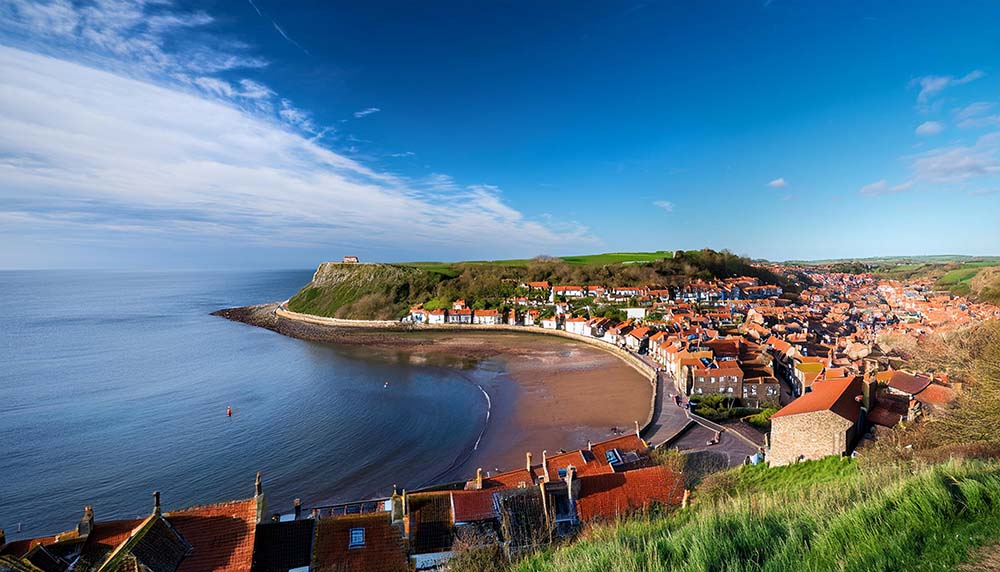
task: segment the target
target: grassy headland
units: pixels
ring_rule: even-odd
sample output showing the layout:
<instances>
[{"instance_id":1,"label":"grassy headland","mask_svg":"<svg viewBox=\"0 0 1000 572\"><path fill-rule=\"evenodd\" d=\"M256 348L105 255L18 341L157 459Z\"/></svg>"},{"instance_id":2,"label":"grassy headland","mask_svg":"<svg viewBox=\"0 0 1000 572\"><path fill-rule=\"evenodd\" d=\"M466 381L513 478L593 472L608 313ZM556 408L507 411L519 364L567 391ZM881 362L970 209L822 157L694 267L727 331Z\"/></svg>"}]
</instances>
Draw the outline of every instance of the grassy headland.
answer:
<instances>
[{"instance_id":1,"label":"grassy headland","mask_svg":"<svg viewBox=\"0 0 1000 572\"><path fill-rule=\"evenodd\" d=\"M554 284L645 285L677 286L699 278L706 279L744 275L759 277L763 282L781 284L786 290L795 291L797 286L786 278L754 265L747 259L730 253L703 250L680 252L613 253L555 258L541 257L533 259L459 262L424 262L389 264L349 264L325 263L320 266L311 282L289 300L289 308L294 311L323 316L354 319L399 319L415 304L423 303L426 309L448 308L453 300L464 299L476 309L501 308L511 296L531 296L531 292L518 287L521 282L546 280Z\"/></svg>"}]
</instances>

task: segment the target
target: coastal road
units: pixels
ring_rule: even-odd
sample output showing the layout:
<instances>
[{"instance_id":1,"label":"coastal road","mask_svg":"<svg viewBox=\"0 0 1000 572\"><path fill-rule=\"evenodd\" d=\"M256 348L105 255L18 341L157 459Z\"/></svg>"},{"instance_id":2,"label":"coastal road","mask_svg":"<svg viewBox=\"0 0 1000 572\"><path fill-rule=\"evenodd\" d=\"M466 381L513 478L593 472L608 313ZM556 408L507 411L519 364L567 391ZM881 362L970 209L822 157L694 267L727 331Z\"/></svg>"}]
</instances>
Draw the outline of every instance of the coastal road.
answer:
<instances>
[{"instance_id":1,"label":"coastal road","mask_svg":"<svg viewBox=\"0 0 1000 572\"><path fill-rule=\"evenodd\" d=\"M652 423L644 434L645 440L654 446L658 446L681 431L690 421L682 407L678 407L671 396L675 391L674 378L667 372L658 370L661 366L647 356L635 354L638 358L657 370L657 387L656 394L657 398L655 403Z\"/></svg>"}]
</instances>

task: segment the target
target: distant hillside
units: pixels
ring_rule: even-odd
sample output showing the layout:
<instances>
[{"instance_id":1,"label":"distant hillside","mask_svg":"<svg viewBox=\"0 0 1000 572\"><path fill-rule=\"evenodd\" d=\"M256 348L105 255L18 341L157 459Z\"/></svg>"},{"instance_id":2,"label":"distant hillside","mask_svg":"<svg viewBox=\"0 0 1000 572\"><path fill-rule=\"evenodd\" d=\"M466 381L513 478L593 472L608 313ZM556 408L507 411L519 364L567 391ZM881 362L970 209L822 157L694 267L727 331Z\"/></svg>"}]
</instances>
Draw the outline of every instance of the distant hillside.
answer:
<instances>
[{"instance_id":1,"label":"distant hillside","mask_svg":"<svg viewBox=\"0 0 1000 572\"><path fill-rule=\"evenodd\" d=\"M972 258L962 261L936 262L915 262L884 264L876 266L873 270L890 278L900 280L933 279L935 288L939 290L946 290L957 295L969 296L975 300L991 302L1000 302L1000 259L987 257L983 258Z\"/></svg>"},{"instance_id":2,"label":"distant hillside","mask_svg":"<svg viewBox=\"0 0 1000 572\"><path fill-rule=\"evenodd\" d=\"M402 317L413 304L424 303L427 309L449 307L452 301L463 298L476 308L502 307L508 297L525 294L517 287L521 282L546 280L554 284L599 285L646 285L678 286L698 278L707 279L746 275L757 277L766 283L779 284L790 292L798 289L795 282L764 269L753 266L749 260L729 253L703 250L682 252L664 251L641 253L610 253L584 256L540 257L533 259L447 263L427 262L392 264L346 264L326 262L320 265L312 281L290 300L289 309L316 315L355 319L396 319Z\"/></svg>"}]
</instances>

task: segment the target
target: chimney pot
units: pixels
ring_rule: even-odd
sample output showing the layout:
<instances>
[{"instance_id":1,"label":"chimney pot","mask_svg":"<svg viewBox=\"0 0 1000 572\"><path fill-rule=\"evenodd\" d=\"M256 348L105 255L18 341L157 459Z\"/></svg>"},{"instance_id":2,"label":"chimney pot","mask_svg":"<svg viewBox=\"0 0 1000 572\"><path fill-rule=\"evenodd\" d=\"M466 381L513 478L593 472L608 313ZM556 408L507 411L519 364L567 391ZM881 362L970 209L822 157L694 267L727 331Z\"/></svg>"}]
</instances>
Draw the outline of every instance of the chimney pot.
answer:
<instances>
[{"instance_id":1,"label":"chimney pot","mask_svg":"<svg viewBox=\"0 0 1000 572\"><path fill-rule=\"evenodd\" d=\"M476 490L481 490L483 483L483 472L482 468L477 468L476 473L475 482L475 486Z\"/></svg>"},{"instance_id":2,"label":"chimney pot","mask_svg":"<svg viewBox=\"0 0 1000 572\"><path fill-rule=\"evenodd\" d=\"M256 472L255 489L255 496L259 496L263 494L262 491L262 475L260 471Z\"/></svg>"},{"instance_id":3,"label":"chimney pot","mask_svg":"<svg viewBox=\"0 0 1000 572\"><path fill-rule=\"evenodd\" d=\"M161 513L160 495L159 491L154 491L153 494L154 503L153 514L156 515L160 515Z\"/></svg>"},{"instance_id":4,"label":"chimney pot","mask_svg":"<svg viewBox=\"0 0 1000 572\"><path fill-rule=\"evenodd\" d=\"M636 421L638 420L634 421L635 431L637 437L640 437L640 429L638 421Z\"/></svg>"},{"instance_id":5,"label":"chimney pot","mask_svg":"<svg viewBox=\"0 0 1000 572\"><path fill-rule=\"evenodd\" d=\"M547 451L543 449L542 454L542 466L544 478L544 481L547 482L550 480L549 472L547 464Z\"/></svg>"},{"instance_id":6,"label":"chimney pot","mask_svg":"<svg viewBox=\"0 0 1000 572\"><path fill-rule=\"evenodd\" d=\"M301 501L298 497L293 500L294 519L297 520L301 517Z\"/></svg>"},{"instance_id":7,"label":"chimney pot","mask_svg":"<svg viewBox=\"0 0 1000 572\"><path fill-rule=\"evenodd\" d=\"M526 468L529 472L531 470L532 462L532 455L530 451L526 453Z\"/></svg>"}]
</instances>

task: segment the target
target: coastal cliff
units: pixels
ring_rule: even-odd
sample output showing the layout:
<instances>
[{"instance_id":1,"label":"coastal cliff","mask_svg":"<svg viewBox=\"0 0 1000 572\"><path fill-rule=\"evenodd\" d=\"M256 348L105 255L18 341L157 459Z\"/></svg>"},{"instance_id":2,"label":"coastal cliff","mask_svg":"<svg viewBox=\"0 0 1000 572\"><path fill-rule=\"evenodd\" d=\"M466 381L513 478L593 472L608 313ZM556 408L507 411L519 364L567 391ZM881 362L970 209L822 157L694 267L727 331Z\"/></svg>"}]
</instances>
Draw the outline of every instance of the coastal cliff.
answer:
<instances>
[{"instance_id":1,"label":"coastal cliff","mask_svg":"<svg viewBox=\"0 0 1000 572\"><path fill-rule=\"evenodd\" d=\"M288 309L305 314L350 319L396 320L403 316L411 304L427 297L442 279L442 275L411 266L388 264L350 264L323 262L317 269L311 281L289 300Z\"/></svg>"}]
</instances>

